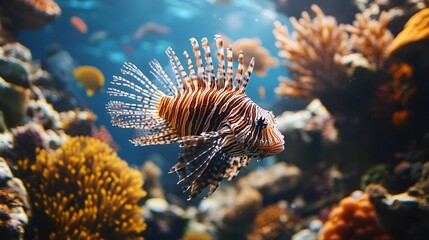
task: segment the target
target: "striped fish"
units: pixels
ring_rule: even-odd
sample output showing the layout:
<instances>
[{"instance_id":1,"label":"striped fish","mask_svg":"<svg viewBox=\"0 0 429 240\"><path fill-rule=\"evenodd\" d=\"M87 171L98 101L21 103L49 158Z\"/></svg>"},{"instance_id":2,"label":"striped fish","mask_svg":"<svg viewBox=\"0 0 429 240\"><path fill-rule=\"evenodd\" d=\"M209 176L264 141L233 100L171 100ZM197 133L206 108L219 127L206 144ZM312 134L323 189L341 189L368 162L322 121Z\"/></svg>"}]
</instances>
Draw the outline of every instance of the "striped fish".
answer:
<instances>
[{"instance_id":1,"label":"striped fish","mask_svg":"<svg viewBox=\"0 0 429 240\"><path fill-rule=\"evenodd\" d=\"M179 179L179 183L183 183L183 192L190 190L188 200L197 196L205 187L210 186L207 196L214 192L223 178L230 180L236 176L242 167L247 166L249 161L253 157L260 159L280 153L284 148L283 136L278 130L272 113L263 109L256 104L246 95L245 90L251 75L254 65L254 59L252 58L246 71L243 68L243 54L239 55L237 68L234 74L231 46L224 48L221 36L215 35L217 66L215 73L209 42L206 38L201 39L202 53L198 41L194 38L190 39L193 49L195 65L186 51L183 53L187 61L187 72L181 63L173 49L169 47L166 52L175 76L174 80L170 78L158 62L154 59L150 64L154 80L150 80L132 63L125 62L121 73L131 76L134 80L128 80L119 76L113 76L112 84L118 87L108 89L108 95L115 97L120 97L122 101L111 101L106 105L111 118L112 125L124 128L133 128L138 130L138 136L130 141L136 145L144 146L148 145L178 143L183 150L179 155L177 162L171 169L170 173L177 172Z\"/></svg>"}]
</instances>

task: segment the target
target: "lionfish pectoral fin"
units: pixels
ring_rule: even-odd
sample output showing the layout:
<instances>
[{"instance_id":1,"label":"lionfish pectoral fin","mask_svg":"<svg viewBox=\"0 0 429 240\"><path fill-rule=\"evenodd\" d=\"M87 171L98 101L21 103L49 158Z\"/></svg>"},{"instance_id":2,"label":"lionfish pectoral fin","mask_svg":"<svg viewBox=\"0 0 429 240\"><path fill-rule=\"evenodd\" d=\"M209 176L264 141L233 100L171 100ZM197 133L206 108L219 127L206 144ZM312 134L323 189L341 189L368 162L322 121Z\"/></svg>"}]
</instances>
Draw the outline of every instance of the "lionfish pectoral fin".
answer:
<instances>
[{"instance_id":1,"label":"lionfish pectoral fin","mask_svg":"<svg viewBox=\"0 0 429 240\"><path fill-rule=\"evenodd\" d=\"M184 192L190 189L191 192L187 200L194 198L206 187L210 185L210 190L209 194L213 193L219 184L223 177L227 166L226 159L228 159L227 154L223 152L221 144L222 140L222 135L217 132L209 132L196 135L183 137L180 141L180 147L184 149L179 155L177 162L171 169L170 173L176 172L178 174L179 178L178 184L183 182L183 188Z\"/></svg>"},{"instance_id":2,"label":"lionfish pectoral fin","mask_svg":"<svg viewBox=\"0 0 429 240\"><path fill-rule=\"evenodd\" d=\"M228 167L226 170L225 176L227 179L229 181L233 179L237 176L240 171L242 167L247 167L248 164L251 158L251 157L244 155L242 156L240 156L230 157L228 161Z\"/></svg>"}]
</instances>

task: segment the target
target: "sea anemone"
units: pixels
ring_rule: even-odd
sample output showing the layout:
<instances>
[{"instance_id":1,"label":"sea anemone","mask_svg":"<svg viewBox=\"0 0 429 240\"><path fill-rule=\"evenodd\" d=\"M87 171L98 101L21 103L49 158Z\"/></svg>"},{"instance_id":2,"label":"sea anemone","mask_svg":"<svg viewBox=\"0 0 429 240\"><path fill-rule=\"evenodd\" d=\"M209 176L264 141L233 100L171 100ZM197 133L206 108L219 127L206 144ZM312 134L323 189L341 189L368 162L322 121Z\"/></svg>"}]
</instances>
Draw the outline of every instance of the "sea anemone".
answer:
<instances>
[{"instance_id":1,"label":"sea anemone","mask_svg":"<svg viewBox=\"0 0 429 240\"><path fill-rule=\"evenodd\" d=\"M142 212L138 202L147 194L142 188L143 180L139 171L130 168L125 161L121 160L108 145L96 139L81 136L72 138L67 141L55 152L40 150L37 154L36 160L34 164L24 160L19 162L20 173L27 171L28 175L23 178L29 192L34 212L34 224L40 239L143 239L140 234L145 228L145 223L141 216ZM26 168L30 168L29 174Z\"/></svg>"}]
</instances>

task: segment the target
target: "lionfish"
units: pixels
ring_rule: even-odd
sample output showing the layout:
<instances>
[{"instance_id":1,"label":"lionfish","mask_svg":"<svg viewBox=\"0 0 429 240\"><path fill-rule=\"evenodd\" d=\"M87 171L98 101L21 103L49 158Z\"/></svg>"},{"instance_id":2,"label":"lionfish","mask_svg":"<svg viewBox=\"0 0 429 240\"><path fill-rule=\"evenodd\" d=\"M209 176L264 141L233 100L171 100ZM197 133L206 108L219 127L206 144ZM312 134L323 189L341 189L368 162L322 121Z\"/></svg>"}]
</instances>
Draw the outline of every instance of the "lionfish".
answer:
<instances>
[{"instance_id":1,"label":"lionfish","mask_svg":"<svg viewBox=\"0 0 429 240\"><path fill-rule=\"evenodd\" d=\"M133 77L132 81L119 76L113 76L112 84L120 88L109 88L107 92L110 96L127 98L128 102L118 101L110 101L107 105L108 112L111 117L112 125L124 128L137 128L138 136L130 141L136 145L144 146L148 145L178 143L183 150L179 155L176 164L171 168L170 173L177 172L179 179L178 184L183 182L183 192L190 190L189 200L197 196L205 187L210 186L207 196L211 195L216 189L223 178L230 180L237 176L241 168L247 166L250 159L254 157L261 159L280 153L284 148L283 136L276 127L273 113L263 109L256 104L246 95L245 90L254 67L254 57L249 63L246 72L244 68L242 51L238 58L238 66L234 75L232 51L231 46L224 48L222 39L219 35L215 35L217 62L217 71L215 75L209 43L206 37L201 40L205 62L203 66L202 54L198 42L194 37L190 39L196 64L196 72L190 56L186 51L183 53L187 61L188 72L186 72L175 52L169 47L166 52L175 76L175 82L170 78L156 59L149 63L155 80L149 80L133 63L125 62L121 70L122 74Z\"/></svg>"}]
</instances>

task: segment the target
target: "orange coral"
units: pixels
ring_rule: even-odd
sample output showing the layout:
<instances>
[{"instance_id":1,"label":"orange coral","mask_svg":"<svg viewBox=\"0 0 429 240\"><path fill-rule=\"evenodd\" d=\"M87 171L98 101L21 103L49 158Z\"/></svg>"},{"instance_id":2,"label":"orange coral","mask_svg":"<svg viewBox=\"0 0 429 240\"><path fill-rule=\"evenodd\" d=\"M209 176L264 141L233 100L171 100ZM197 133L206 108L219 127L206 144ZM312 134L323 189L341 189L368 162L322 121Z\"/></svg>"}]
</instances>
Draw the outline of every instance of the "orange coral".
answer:
<instances>
[{"instance_id":1,"label":"orange coral","mask_svg":"<svg viewBox=\"0 0 429 240\"><path fill-rule=\"evenodd\" d=\"M27 161L20 161L19 166L21 173L29 170L29 176L24 179L30 194L30 198L33 205L36 226L41 239L142 239L140 234L145 228L145 224L141 216L142 212L139 202L146 194L142 188L143 182L141 174L136 170L129 168L126 162L120 159L108 145L98 140L88 137L74 137L64 143L58 152L38 151L36 162L32 164Z\"/></svg>"},{"instance_id":2,"label":"orange coral","mask_svg":"<svg viewBox=\"0 0 429 240\"><path fill-rule=\"evenodd\" d=\"M251 233L247 235L247 240L263 240L286 239L290 239L294 231L294 228L297 223L297 217L290 213L287 209L287 204L285 201L281 201L276 204L269 205L260 211L256 217L253 223L253 227Z\"/></svg>"},{"instance_id":3,"label":"orange coral","mask_svg":"<svg viewBox=\"0 0 429 240\"><path fill-rule=\"evenodd\" d=\"M393 36L391 32L387 29L387 25L390 20L389 14L386 12L382 12L380 15L378 20L374 20L367 16L363 14L357 14L356 19L353 23L353 25L347 25L346 27L347 31L351 33L350 42L353 46L354 50L356 50L364 55L368 60L373 69L380 70L384 62L385 58L385 50L393 40Z\"/></svg>"},{"instance_id":4,"label":"orange coral","mask_svg":"<svg viewBox=\"0 0 429 240\"><path fill-rule=\"evenodd\" d=\"M339 240L343 239L356 240L368 240L372 239L377 240L387 240L392 238L378 225L375 215L374 208L367 195L360 192L354 192L351 196L347 197L340 201L339 205L331 211L328 221L324 225L320 234L320 240Z\"/></svg>"},{"instance_id":5,"label":"orange coral","mask_svg":"<svg viewBox=\"0 0 429 240\"><path fill-rule=\"evenodd\" d=\"M265 48L261 46L261 42L259 38L247 39L249 38L243 38L239 39L232 44L233 55L235 59L238 59L241 50L244 54L244 62L246 63L250 62L250 58L253 57L255 58L255 65L254 70L258 76L265 76L266 72L268 68L278 66L278 60L270 55L270 52Z\"/></svg>"},{"instance_id":6,"label":"orange coral","mask_svg":"<svg viewBox=\"0 0 429 240\"><path fill-rule=\"evenodd\" d=\"M346 70L341 61L341 57L349 53L348 44L348 37L343 24L337 25L336 19L331 16L325 16L321 9L316 5L312 5L311 8L316 15L312 20L308 12L303 12L302 17L298 20L292 17L290 20L296 32L289 34L287 26L282 26L277 20L275 24L274 34L277 40L276 45L280 50L279 55L289 61L286 66L292 75L293 81L282 77L280 86L275 89L278 94L301 97L317 97L332 89L338 88L340 84L347 76Z\"/></svg>"},{"instance_id":7,"label":"orange coral","mask_svg":"<svg viewBox=\"0 0 429 240\"><path fill-rule=\"evenodd\" d=\"M387 55L389 56L399 54L403 48L415 43L419 43L421 41L425 41L429 40L429 8L424 8L426 9L421 10L415 14L409 19L405 25L403 30L396 36L392 43L387 50Z\"/></svg>"}]
</instances>

